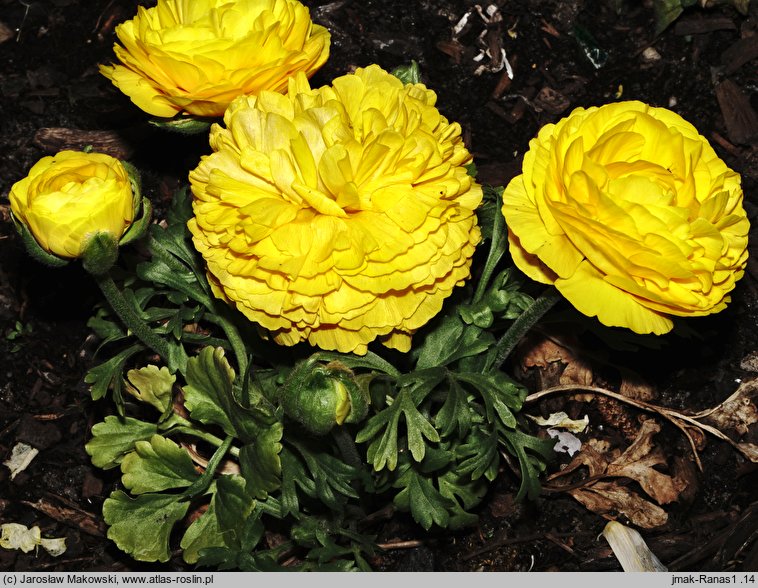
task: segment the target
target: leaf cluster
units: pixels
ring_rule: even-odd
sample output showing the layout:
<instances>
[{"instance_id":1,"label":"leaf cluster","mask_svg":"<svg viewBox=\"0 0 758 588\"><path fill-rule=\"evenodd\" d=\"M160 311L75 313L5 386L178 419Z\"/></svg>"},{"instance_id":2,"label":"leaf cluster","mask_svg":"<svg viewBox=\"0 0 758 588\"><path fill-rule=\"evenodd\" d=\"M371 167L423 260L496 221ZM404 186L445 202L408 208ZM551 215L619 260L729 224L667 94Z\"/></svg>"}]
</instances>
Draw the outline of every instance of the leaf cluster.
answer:
<instances>
[{"instance_id":1,"label":"leaf cluster","mask_svg":"<svg viewBox=\"0 0 758 588\"><path fill-rule=\"evenodd\" d=\"M213 296L197 254L190 245L186 224L189 212L187 192L178 192L165 228L154 226L146 240L149 256L127 260L119 286L132 308L172 350L157 366L140 343L103 308L91 319L90 326L102 338L101 353L108 358L86 375L95 400L110 392L119 412L94 426L86 449L97 468L120 468L123 488L112 493L103 506L109 536L121 549L142 561L168 561L177 540L185 562L218 569L281 570L283 561L296 561L295 569L367 570L375 549L371 513L388 507L408 512L424 528L458 528L476 523L476 508L500 470L504 453L520 464L519 497L535 497L539 491L538 479L552 453L551 445L528 434L518 416L527 392L495 364L511 323L534 303L508 269L499 270L506 247L504 224L499 210L501 190L489 190L480 218L489 252L476 286L425 329L402 369L374 352L361 356L325 352L275 355L245 321ZM318 428L309 429L298 399L305 398L311 410L320 410L310 397L330 394L338 400L320 403L333 412L321 414ZM277 544L269 542L267 530L286 538Z\"/></svg>"}]
</instances>

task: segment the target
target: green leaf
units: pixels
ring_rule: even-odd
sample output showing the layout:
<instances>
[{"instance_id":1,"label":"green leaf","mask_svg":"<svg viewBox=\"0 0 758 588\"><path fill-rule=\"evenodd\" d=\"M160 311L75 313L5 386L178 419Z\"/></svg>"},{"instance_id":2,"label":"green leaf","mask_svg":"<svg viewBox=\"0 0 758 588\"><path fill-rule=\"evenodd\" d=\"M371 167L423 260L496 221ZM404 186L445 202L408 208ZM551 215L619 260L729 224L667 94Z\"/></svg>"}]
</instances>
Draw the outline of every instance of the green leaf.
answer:
<instances>
[{"instance_id":1,"label":"green leaf","mask_svg":"<svg viewBox=\"0 0 758 588\"><path fill-rule=\"evenodd\" d=\"M418 466L418 471L426 475L445 469L453 463L455 457L455 453L449 449L445 448L427 447L426 453L423 461Z\"/></svg>"},{"instance_id":2,"label":"green leaf","mask_svg":"<svg viewBox=\"0 0 758 588\"><path fill-rule=\"evenodd\" d=\"M455 503L451 500L442 496L429 479L420 475L411 468L408 468L393 486L403 488L394 498L394 504L403 511L410 511L415 521L421 525L425 530L429 530L434 523L443 528L447 526L450 517L448 511Z\"/></svg>"},{"instance_id":3,"label":"green leaf","mask_svg":"<svg viewBox=\"0 0 758 588\"><path fill-rule=\"evenodd\" d=\"M466 325L457 314L445 316L432 332L427 333L420 348L416 368L418 370L446 365L454 354L458 347L458 342L461 338Z\"/></svg>"},{"instance_id":4,"label":"green leaf","mask_svg":"<svg viewBox=\"0 0 758 588\"><path fill-rule=\"evenodd\" d=\"M478 505L485 494L487 486L480 480L465 479L454 471L449 471L438 478L439 491L441 495L457 503L461 503L464 509L469 510Z\"/></svg>"},{"instance_id":5,"label":"green leaf","mask_svg":"<svg viewBox=\"0 0 758 588\"><path fill-rule=\"evenodd\" d=\"M158 492L163 490L190 486L199 476L187 451L171 440L156 434L148 441L136 441L135 450L124 458L121 464L121 469L123 473L122 484L134 494L143 494L149 492Z\"/></svg>"},{"instance_id":6,"label":"green leaf","mask_svg":"<svg viewBox=\"0 0 758 588\"><path fill-rule=\"evenodd\" d=\"M361 443L377 436L379 431L383 430L380 436L372 441L367 451L368 461L372 463L375 470L379 471L386 466L390 471L394 470L397 464L398 452L398 426L401 415L404 419L406 424L407 442L408 448L416 461L423 460L426 448L424 438L437 443L440 439L436 430L426 418L417 409L412 397L413 390L406 388L399 392L392 405L386 408L371 418L363 429L357 434L356 442Z\"/></svg>"},{"instance_id":7,"label":"green leaf","mask_svg":"<svg viewBox=\"0 0 758 588\"><path fill-rule=\"evenodd\" d=\"M91 396L94 401L104 397L107 393L109 387L113 386L113 397L119 409L119 413L123 411L123 402L121 394L123 378L123 372L126 361L145 347L139 344L135 344L122 351L105 362L90 369L85 376L84 382L92 385L91 390Z\"/></svg>"},{"instance_id":8,"label":"green leaf","mask_svg":"<svg viewBox=\"0 0 758 588\"><path fill-rule=\"evenodd\" d=\"M694 4L698 0L654 0L653 5L656 23L655 32L656 36L662 32L673 22L680 16L684 8Z\"/></svg>"},{"instance_id":9,"label":"green leaf","mask_svg":"<svg viewBox=\"0 0 758 588\"><path fill-rule=\"evenodd\" d=\"M508 247L508 242L506 237L505 220L501 210L503 187L485 187L484 192L484 198L482 204L476 212L482 228L482 238L490 240L490 248L488 256L479 279L473 299L474 303L478 302L488 287L492 274Z\"/></svg>"},{"instance_id":10,"label":"green leaf","mask_svg":"<svg viewBox=\"0 0 758 588\"><path fill-rule=\"evenodd\" d=\"M477 425L472 431L465 444L459 445L456 449L456 456L460 461L457 470L460 474L468 474L473 481L483 476L490 481L494 480L497 475L499 463L498 442L497 428L493 427L488 432Z\"/></svg>"},{"instance_id":11,"label":"green leaf","mask_svg":"<svg viewBox=\"0 0 758 588\"><path fill-rule=\"evenodd\" d=\"M369 350L365 355L361 356L343 354L332 352L317 352L311 359L315 361L338 361L350 369L365 368L382 372L395 377L401 375L393 365Z\"/></svg>"},{"instance_id":12,"label":"green leaf","mask_svg":"<svg viewBox=\"0 0 758 588\"><path fill-rule=\"evenodd\" d=\"M487 418L489 422L494 423L495 415L506 428L515 429L517 424L513 411L519 411L526 396L526 389L515 382L502 372L498 371L486 374L468 373L460 373L454 374L455 378L470 385L479 392L484 401L487 412Z\"/></svg>"},{"instance_id":13,"label":"green leaf","mask_svg":"<svg viewBox=\"0 0 758 588\"><path fill-rule=\"evenodd\" d=\"M234 439L232 436L228 436L215 451L209 460L204 471L181 495L183 499L190 499L198 496L204 493L211 487L218 467L224 457L231 447Z\"/></svg>"},{"instance_id":14,"label":"green leaf","mask_svg":"<svg viewBox=\"0 0 758 588\"><path fill-rule=\"evenodd\" d=\"M255 507L255 501L245 489L245 481L241 476L231 475L222 475L216 481L216 492L213 499L219 528L224 538L224 542L228 547L238 550L252 546L246 545L248 520Z\"/></svg>"},{"instance_id":15,"label":"green leaf","mask_svg":"<svg viewBox=\"0 0 758 588\"><path fill-rule=\"evenodd\" d=\"M109 343L123 339L127 337L126 332L121 325L108 318L108 312L103 308L99 308L94 316L88 320L87 325L97 335L100 340L99 348L101 348Z\"/></svg>"},{"instance_id":16,"label":"green leaf","mask_svg":"<svg viewBox=\"0 0 758 588\"><path fill-rule=\"evenodd\" d=\"M204 347L195 358L191 358L188 362L186 378L187 385L183 388L185 399L185 405L191 413L192 418L206 424L214 424L219 426L228 434L236 437L244 443L255 443L265 429L272 426L278 419L276 414L259 394L258 399L261 404L248 408L243 408L234 396L234 385L235 373L224 356L224 348Z\"/></svg>"},{"instance_id":17,"label":"green leaf","mask_svg":"<svg viewBox=\"0 0 758 588\"><path fill-rule=\"evenodd\" d=\"M85 446L86 453L91 456L92 462L95 466L104 469L110 469L119 465L126 454L132 451L136 442L149 439L157 433L157 426L152 423L148 423L129 417L107 416L104 421L92 426L92 438Z\"/></svg>"},{"instance_id":18,"label":"green leaf","mask_svg":"<svg viewBox=\"0 0 758 588\"><path fill-rule=\"evenodd\" d=\"M472 425L472 420L471 409L469 404L468 393L462 388L454 377L448 377L448 388L442 408L438 412L435 417L435 425L439 431L442 438L449 437L457 428L457 436L460 440L466 437Z\"/></svg>"},{"instance_id":19,"label":"green leaf","mask_svg":"<svg viewBox=\"0 0 758 588\"><path fill-rule=\"evenodd\" d=\"M127 375L126 390L137 399L154 407L162 414L171 406L173 385L176 380L175 375L171 374L167 367L159 367L152 364L139 369L128 370Z\"/></svg>"},{"instance_id":20,"label":"green leaf","mask_svg":"<svg viewBox=\"0 0 758 588\"><path fill-rule=\"evenodd\" d=\"M194 274L178 263L170 265L160 258L154 257L151 261L145 262L137 266L137 275L144 280L167 286L186 295L209 308L213 305L210 299L198 282ZM151 248L154 253L160 245L153 243Z\"/></svg>"},{"instance_id":21,"label":"green leaf","mask_svg":"<svg viewBox=\"0 0 758 588\"><path fill-rule=\"evenodd\" d=\"M291 451L285 446L281 452L282 472L281 495L281 518L290 515L296 518L300 518L300 506L297 488L300 487L307 495L312 497L316 496L316 484L307 473L304 463Z\"/></svg>"},{"instance_id":22,"label":"green leaf","mask_svg":"<svg viewBox=\"0 0 758 588\"><path fill-rule=\"evenodd\" d=\"M183 551L182 556L185 562L191 564L197 563L200 556L201 550L216 547L224 547L225 543L218 522L215 512L215 494L209 507L203 514L190 525L181 540L180 545Z\"/></svg>"},{"instance_id":23,"label":"green leaf","mask_svg":"<svg viewBox=\"0 0 758 588\"><path fill-rule=\"evenodd\" d=\"M477 516L467 511L477 506L486 493L487 485L483 480L474 481L462 479L456 472L451 471L438 478L438 486L441 495L453 501L455 505L450 511L451 517L448 525L452 530L476 524L478 520Z\"/></svg>"},{"instance_id":24,"label":"green leaf","mask_svg":"<svg viewBox=\"0 0 758 588\"><path fill-rule=\"evenodd\" d=\"M236 432L230 416L235 407L232 392L232 385L235 374L224 356L224 350L219 348L204 347L196 357L189 359L187 365L186 384L183 389L186 408L190 411L192 418L206 424L214 424L219 426L229 435L234 435Z\"/></svg>"},{"instance_id":25,"label":"green leaf","mask_svg":"<svg viewBox=\"0 0 758 588\"><path fill-rule=\"evenodd\" d=\"M189 502L180 502L178 496L161 494L144 494L132 500L124 491L114 491L103 505L103 514L105 522L109 525L107 536L123 551L129 554L136 560L150 562L158 561L165 562L170 559L169 537L175 523L184 517L189 507Z\"/></svg>"},{"instance_id":26,"label":"green leaf","mask_svg":"<svg viewBox=\"0 0 758 588\"><path fill-rule=\"evenodd\" d=\"M283 447L280 442L282 437L283 425L277 422L267 429L263 429L254 442L241 447L239 457L241 472L247 484L246 489L251 496L262 499L266 498L268 493L278 489L281 484L281 476L282 466L280 456Z\"/></svg>"},{"instance_id":27,"label":"green leaf","mask_svg":"<svg viewBox=\"0 0 758 588\"><path fill-rule=\"evenodd\" d=\"M495 342L494 336L474 325L467 325L457 312L443 318L441 322L424 338L416 365L416 371L445 366L461 358L478 355L490 348Z\"/></svg>"},{"instance_id":28,"label":"green leaf","mask_svg":"<svg viewBox=\"0 0 758 588\"><path fill-rule=\"evenodd\" d=\"M290 440L290 444L298 451L307 468L308 475L314 482L315 494L325 505L333 510L341 511L346 501L346 497L359 498L351 483L359 477L359 472L353 467L346 464L331 454L321 451L314 451L305 444Z\"/></svg>"},{"instance_id":29,"label":"green leaf","mask_svg":"<svg viewBox=\"0 0 758 588\"><path fill-rule=\"evenodd\" d=\"M503 442L510 453L518 458L521 471L521 485L515 499L519 500L526 496L530 499L535 499L540 493L539 475L545 470L546 464L554 459L555 455L553 448L555 442L551 439L540 439L517 430L505 430Z\"/></svg>"}]
</instances>

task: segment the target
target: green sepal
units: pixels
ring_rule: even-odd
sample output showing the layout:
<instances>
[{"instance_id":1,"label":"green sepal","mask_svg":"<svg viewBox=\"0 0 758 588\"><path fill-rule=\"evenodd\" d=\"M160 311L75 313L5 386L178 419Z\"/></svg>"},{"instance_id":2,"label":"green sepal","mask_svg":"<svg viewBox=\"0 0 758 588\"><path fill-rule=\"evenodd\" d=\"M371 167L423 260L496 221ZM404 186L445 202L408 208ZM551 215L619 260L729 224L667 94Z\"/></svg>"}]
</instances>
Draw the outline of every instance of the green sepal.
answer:
<instances>
[{"instance_id":1,"label":"green sepal","mask_svg":"<svg viewBox=\"0 0 758 588\"><path fill-rule=\"evenodd\" d=\"M96 276L106 274L114 264L118 258L118 242L114 235L109 232L99 231L88 237L82 248L81 257L83 266L86 271Z\"/></svg>"},{"instance_id":2,"label":"green sepal","mask_svg":"<svg viewBox=\"0 0 758 588\"><path fill-rule=\"evenodd\" d=\"M185 135L194 135L208 132L211 125L217 119L189 116L179 117L167 119L152 119L148 120L149 124L164 130Z\"/></svg>"},{"instance_id":3,"label":"green sepal","mask_svg":"<svg viewBox=\"0 0 758 588\"><path fill-rule=\"evenodd\" d=\"M11 213L11 217L17 231L20 235L25 248L28 254L37 261L45 265L52 267L62 267L68 264L72 260L59 257L43 249L26 226L21 222Z\"/></svg>"},{"instance_id":4,"label":"green sepal","mask_svg":"<svg viewBox=\"0 0 758 588\"><path fill-rule=\"evenodd\" d=\"M142 214L137 218L135 215L135 219L119 241L119 245L122 246L139 239L145 235L151 223L152 217L152 205L149 199L143 197L142 201L141 210Z\"/></svg>"},{"instance_id":5,"label":"green sepal","mask_svg":"<svg viewBox=\"0 0 758 588\"><path fill-rule=\"evenodd\" d=\"M345 422L354 423L362 421L367 414L370 401L367 390L356 383L352 371L338 361L333 361L325 366L317 362L318 353L293 369L280 392L280 401L286 415L300 424L309 432L319 436L327 434L334 426Z\"/></svg>"},{"instance_id":6,"label":"green sepal","mask_svg":"<svg viewBox=\"0 0 758 588\"><path fill-rule=\"evenodd\" d=\"M141 177L137 168L130 163L122 160L121 163L128 175L132 189L133 199L133 208L132 223L119 241L120 246L124 245L142 237L145 233L150 223L152 215L152 206L149 200L141 195L142 188Z\"/></svg>"},{"instance_id":7,"label":"green sepal","mask_svg":"<svg viewBox=\"0 0 758 588\"><path fill-rule=\"evenodd\" d=\"M392 70L390 73L396 77L405 84L416 84L421 83L421 77L419 65L415 60L412 60L410 64L400 66Z\"/></svg>"}]
</instances>

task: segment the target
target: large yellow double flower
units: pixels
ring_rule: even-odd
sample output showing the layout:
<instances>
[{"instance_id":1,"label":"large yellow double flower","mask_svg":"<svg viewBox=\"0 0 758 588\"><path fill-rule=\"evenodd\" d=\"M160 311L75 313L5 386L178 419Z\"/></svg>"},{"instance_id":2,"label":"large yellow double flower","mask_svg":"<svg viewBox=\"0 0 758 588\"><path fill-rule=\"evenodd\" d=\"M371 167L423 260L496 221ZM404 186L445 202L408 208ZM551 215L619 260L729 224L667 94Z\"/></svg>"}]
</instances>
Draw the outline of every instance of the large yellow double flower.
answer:
<instances>
[{"instance_id":1,"label":"large yellow double flower","mask_svg":"<svg viewBox=\"0 0 758 588\"><path fill-rule=\"evenodd\" d=\"M307 8L296 0L160 0L154 8L139 7L136 17L119 25L115 30L123 46L116 44L114 50L122 65L101 66L101 71L142 110L159 117L171 117L180 113L206 117L220 117L230 102L240 94L255 95L263 90L286 91L288 77L300 71L310 76L326 61L329 51L329 32L323 27L313 24Z\"/></svg>"},{"instance_id":2,"label":"large yellow double flower","mask_svg":"<svg viewBox=\"0 0 758 588\"><path fill-rule=\"evenodd\" d=\"M333 85L311 90L304 74L291 79L287 95L270 92L234 101L224 116L225 128L215 124L210 134L214 153L205 157L191 175L195 217L189 224L196 248L204 257L217 294L232 301L241 312L270 331L277 342L288 346L304 340L322 348L366 353L367 344L378 337L388 346L408 351L412 333L440 311L444 299L469 276L471 257L481 236L474 212L482 198L481 190L464 168L472 159L462 141L458 123L450 124L435 107L436 95L422 85L405 85L376 65L333 80Z\"/></svg>"},{"instance_id":3,"label":"large yellow double flower","mask_svg":"<svg viewBox=\"0 0 758 588\"><path fill-rule=\"evenodd\" d=\"M749 224L743 206L739 175L729 169L695 128L672 111L632 101L576 110L568 117L542 128L524 158L523 173L512 180L503 194L503 210L509 229L510 251L517 266L534 280L554 285L577 309L607 325L627 327L639 333L665 333L673 327L669 315L698 316L718 312L730 301L728 295L745 271Z\"/></svg>"}]
</instances>

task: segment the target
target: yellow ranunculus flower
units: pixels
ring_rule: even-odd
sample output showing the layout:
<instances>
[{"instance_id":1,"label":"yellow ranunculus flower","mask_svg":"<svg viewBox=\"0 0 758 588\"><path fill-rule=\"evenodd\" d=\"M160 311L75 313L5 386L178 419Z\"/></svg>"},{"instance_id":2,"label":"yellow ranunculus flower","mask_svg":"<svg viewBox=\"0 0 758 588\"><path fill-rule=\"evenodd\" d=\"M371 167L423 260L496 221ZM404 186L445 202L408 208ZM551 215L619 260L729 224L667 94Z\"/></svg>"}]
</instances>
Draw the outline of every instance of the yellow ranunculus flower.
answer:
<instances>
[{"instance_id":1,"label":"yellow ranunculus flower","mask_svg":"<svg viewBox=\"0 0 758 588\"><path fill-rule=\"evenodd\" d=\"M308 9L296 0L159 0L154 8L139 7L136 18L118 25L116 33L123 46L116 44L113 49L123 65L101 66L100 71L145 112L160 117L171 117L179 113L208 117L220 117L230 102L239 95L256 95L264 90L286 91L288 77L300 71L311 76L328 58L330 35L324 27L312 23Z\"/></svg>"},{"instance_id":2,"label":"yellow ranunculus flower","mask_svg":"<svg viewBox=\"0 0 758 588\"><path fill-rule=\"evenodd\" d=\"M471 256L481 237L474 212L482 198L482 191L464 168L472 159L460 136L460 125L448 122L435 107L436 95L421 84L406 85L374 64L334 80L333 85L311 90L304 74L291 79L288 95L268 92L235 100L224 116L225 128L215 124L211 131L212 153L191 174L195 218L189 222L195 245L205 259L218 296L230 299L244 315L271 331L276 341L289 346L305 339L320 348L365 354L368 343L380 337L385 345L408 351L412 333L438 313L445 298L470 275Z\"/></svg>"},{"instance_id":3,"label":"yellow ranunculus flower","mask_svg":"<svg viewBox=\"0 0 758 588\"><path fill-rule=\"evenodd\" d=\"M666 333L674 326L668 315L697 316L718 312L731 300L728 295L745 271L749 223L742 205L743 195L738 174L729 169L695 128L674 112L630 101L573 111L570 116L542 128L523 159L523 173L512 180L504 192L502 210L508 224L511 256L518 267L534 280L553 285L583 314L597 317L604 325L627 327L638 333Z\"/></svg>"},{"instance_id":4,"label":"yellow ranunculus flower","mask_svg":"<svg viewBox=\"0 0 758 588\"><path fill-rule=\"evenodd\" d=\"M71 151L62 151L53 156L45 156L33 166L27 176L13 185L9 195L11 210L15 219L26 227L39 245L46 252L62 258L79 258L89 238L96 233L108 233L117 241L121 238L134 220L135 208L135 197L130 176L120 161L106 154Z\"/></svg>"}]
</instances>

